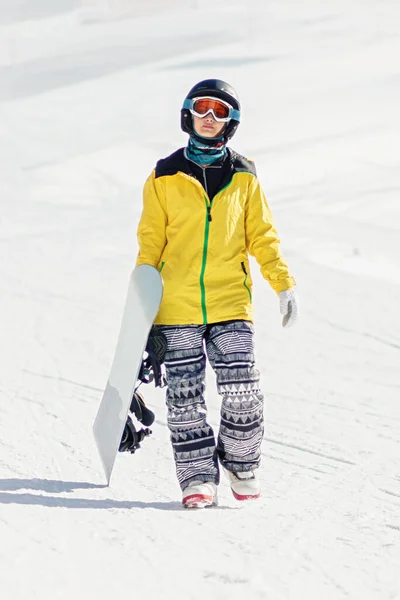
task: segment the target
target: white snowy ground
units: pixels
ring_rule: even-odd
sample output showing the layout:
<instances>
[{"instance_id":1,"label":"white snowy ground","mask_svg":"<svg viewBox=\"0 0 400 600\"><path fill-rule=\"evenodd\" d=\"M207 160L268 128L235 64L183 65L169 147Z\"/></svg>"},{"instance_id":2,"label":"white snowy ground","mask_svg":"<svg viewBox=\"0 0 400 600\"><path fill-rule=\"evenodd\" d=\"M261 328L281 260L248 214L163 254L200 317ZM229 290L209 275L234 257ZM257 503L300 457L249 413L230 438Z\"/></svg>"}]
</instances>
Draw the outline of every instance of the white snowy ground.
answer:
<instances>
[{"instance_id":1,"label":"white snowy ground","mask_svg":"<svg viewBox=\"0 0 400 600\"><path fill-rule=\"evenodd\" d=\"M152 16L149 1L138 18L95 23L79 9L77 0L0 0L0 198L1 206L0 259L0 600L98 600L114 598L318 600L392 600L400 598L400 116L400 7L398 0L260 1L217 0L213 3L189 2L168 2L169 11ZM294 330L282 330L276 297L253 265L258 358L266 399L266 427L261 475L262 499L245 507L235 502L225 481L220 486L220 509L191 512L182 511L166 426L163 391L148 389L147 399L158 415L153 435L135 456L119 455L110 488L106 488L91 430L113 355L130 270L136 258L136 227L141 208L141 187L156 161L187 142L179 127L179 109L186 92L198 79L216 76L228 80L240 91L244 119L231 146L255 159L281 235L283 251L296 278L302 303L301 319ZM219 404L210 372L208 394L210 421L217 427Z\"/></svg>"}]
</instances>

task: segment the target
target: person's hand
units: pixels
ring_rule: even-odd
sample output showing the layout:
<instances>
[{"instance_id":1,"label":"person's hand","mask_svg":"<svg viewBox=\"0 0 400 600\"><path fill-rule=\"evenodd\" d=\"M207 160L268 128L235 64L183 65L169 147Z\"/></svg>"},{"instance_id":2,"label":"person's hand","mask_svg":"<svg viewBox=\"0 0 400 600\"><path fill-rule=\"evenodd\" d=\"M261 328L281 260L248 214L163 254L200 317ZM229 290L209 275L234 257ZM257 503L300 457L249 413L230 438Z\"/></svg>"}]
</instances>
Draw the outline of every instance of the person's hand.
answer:
<instances>
[{"instance_id":1,"label":"person's hand","mask_svg":"<svg viewBox=\"0 0 400 600\"><path fill-rule=\"evenodd\" d=\"M299 314L299 301L296 290L294 287L284 291L283 291L278 294L280 305L280 312L283 316L282 325L284 327L289 327L293 326L296 322Z\"/></svg>"}]
</instances>

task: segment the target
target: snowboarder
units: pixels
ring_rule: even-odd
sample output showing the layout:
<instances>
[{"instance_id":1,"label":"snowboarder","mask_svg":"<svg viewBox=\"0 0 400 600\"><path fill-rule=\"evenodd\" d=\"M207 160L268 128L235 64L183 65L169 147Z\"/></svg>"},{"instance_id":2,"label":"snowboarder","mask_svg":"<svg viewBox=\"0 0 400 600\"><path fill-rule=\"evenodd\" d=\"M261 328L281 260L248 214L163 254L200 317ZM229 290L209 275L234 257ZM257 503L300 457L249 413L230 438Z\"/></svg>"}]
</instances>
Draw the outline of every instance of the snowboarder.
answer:
<instances>
[{"instance_id":1,"label":"snowboarder","mask_svg":"<svg viewBox=\"0 0 400 600\"><path fill-rule=\"evenodd\" d=\"M259 386L259 373L255 366L251 276L248 255L255 256L263 275L278 295L284 327L294 325L298 315L298 301L294 281L280 253L280 243L269 208L257 177L254 162L227 148L227 143L237 130L241 115L239 99L234 89L225 81L210 79L196 83L185 98L181 112L181 127L189 136L188 146L159 161L144 185L143 210L138 228L139 253L137 264L151 264L161 270L165 293L154 325L168 340L165 358L168 422L177 474L184 507L202 507L216 504L221 465L228 478L234 497L239 500L254 499L260 496L260 483L257 475L260 459L263 434L263 395ZM220 428L216 439L206 417L205 390L206 355L216 374L217 389L222 398Z\"/></svg>"}]
</instances>

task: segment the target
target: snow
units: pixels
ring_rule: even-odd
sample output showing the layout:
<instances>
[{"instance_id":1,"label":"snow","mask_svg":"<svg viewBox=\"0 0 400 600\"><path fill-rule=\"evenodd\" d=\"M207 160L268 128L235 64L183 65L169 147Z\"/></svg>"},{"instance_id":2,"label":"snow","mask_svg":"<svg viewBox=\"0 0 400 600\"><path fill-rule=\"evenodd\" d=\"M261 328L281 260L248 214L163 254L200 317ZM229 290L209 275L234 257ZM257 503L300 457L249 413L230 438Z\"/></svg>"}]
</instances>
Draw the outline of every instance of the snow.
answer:
<instances>
[{"instance_id":1,"label":"snow","mask_svg":"<svg viewBox=\"0 0 400 600\"><path fill-rule=\"evenodd\" d=\"M86 600L148 596L167 599L388 600L400 599L400 266L400 151L399 5L397 0L263 1L169 2L169 10L152 15L149 1L131 17L90 22L77 1L0 2L0 204L1 208L0 255L1 362L0 397L0 592L1 600ZM135 456L119 455L110 487L106 487L91 428L110 369L130 272L137 253L136 232L143 183L156 161L187 141L178 124L183 96L198 79L216 76L226 79L238 89L243 105L243 120L231 147L255 159L301 298L301 318L293 330L282 330L276 297L252 263L257 337L257 356L266 398L266 427L261 474L262 498L244 506L235 502L224 479L220 485L220 508L193 512L182 510L166 425L163 390L145 389L146 399L157 415L153 435ZM212 373L207 373L210 423L217 427L219 406Z\"/></svg>"}]
</instances>

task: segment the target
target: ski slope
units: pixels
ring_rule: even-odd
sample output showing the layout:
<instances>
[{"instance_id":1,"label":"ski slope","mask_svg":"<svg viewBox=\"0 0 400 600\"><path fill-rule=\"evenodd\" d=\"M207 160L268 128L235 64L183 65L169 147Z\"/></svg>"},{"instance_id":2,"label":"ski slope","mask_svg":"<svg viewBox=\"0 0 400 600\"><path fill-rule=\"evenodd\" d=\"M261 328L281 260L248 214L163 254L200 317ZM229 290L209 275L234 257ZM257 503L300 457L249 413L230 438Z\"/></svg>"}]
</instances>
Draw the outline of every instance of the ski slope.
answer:
<instances>
[{"instance_id":1,"label":"ski slope","mask_svg":"<svg viewBox=\"0 0 400 600\"><path fill-rule=\"evenodd\" d=\"M400 113L399 38L400 6L397 0L301 0L269 0L168 3L168 10L152 14L150 2L144 3L130 19L90 20L75 0L0 1L0 334L0 600L102 600L145 597L181 600L400 600ZM137 254L136 228L141 209L141 188L156 161L187 142L179 126L181 103L191 85L208 76L226 79L240 92L244 115L231 147L255 160L281 236L283 252L297 281L301 302L301 318L295 328L283 331L276 297L252 262L256 327L256 351L266 399L261 500L244 506L235 501L225 480L220 484L220 508L201 511L182 511L169 441L163 391L145 388L146 400L157 416L152 435L134 456L118 456L110 487L106 487L91 428L111 366L130 272ZM212 372L208 372L209 421L217 428L220 409Z\"/></svg>"}]
</instances>

